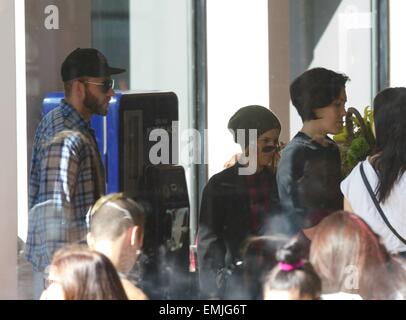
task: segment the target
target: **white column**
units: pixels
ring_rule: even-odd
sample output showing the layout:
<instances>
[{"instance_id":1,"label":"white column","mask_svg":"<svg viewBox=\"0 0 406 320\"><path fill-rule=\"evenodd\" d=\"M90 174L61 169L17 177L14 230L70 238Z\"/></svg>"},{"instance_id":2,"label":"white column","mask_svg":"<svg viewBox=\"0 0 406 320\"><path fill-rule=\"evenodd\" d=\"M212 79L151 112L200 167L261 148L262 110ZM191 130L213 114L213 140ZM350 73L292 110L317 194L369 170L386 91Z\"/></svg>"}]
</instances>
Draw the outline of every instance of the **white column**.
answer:
<instances>
[{"instance_id":1,"label":"white column","mask_svg":"<svg viewBox=\"0 0 406 320\"><path fill-rule=\"evenodd\" d=\"M28 170L27 157L27 120L26 75L25 25L25 0L15 0L16 34L15 38L16 40L16 87L17 93L16 100L17 122L17 172L18 194L18 235L24 242L26 241L28 225L28 191L27 174Z\"/></svg>"},{"instance_id":2,"label":"white column","mask_svg":"<svg viewBox=\"0 0 406 320\"><path fill-rule=\"evenodd\" d=\"M2 159L0 169L0 256L0 299L17 299L17 218L18 206L17 183L17 121L16 60L16 21L15 8L20 8L24 6L24 1L14 0L0 0L0 37L2 40L2 49L0 52L0 68L2 72L0 79L0 86L2 89L2 106L0 109L0 117L2 121L0 128L0 147L2 151ZM17 13L24 14L23 8Z\"/></svg>"},{"instance_id":3,"label":"white column","mask_svg":"<svg viewBox=\"0 0 406 320\"><path fill-rule=\"evenodd\" d=\"M227 127L229 119L239 108L249 105L257 104L269 107L269 72L268 39L268 0L207 0L207 46L208 88L208 161L209 177L223 169L223 165L237 152L241 152L241 148L233 142L233 138Z\"/></svg>"},{"instance_id":4,"label":"white column","mask_svg":"<svg viewBox=\"0 0 406 320\"><path fill-rule=\"evenodd\" d=\"M187 180L192 217L196 215L197 209L195 184L193 180L195 173L195 167L190 157L188 158L190 145L187 134L189 128L193 128L194 85L193 80L194 75L193 62L193 34L192 1L188 0L130 0L130 78L131 90L150 90L173 91L177 95L179 103L179 163L184 167Z\"/></svg>"},{"instance_id":5,"label":"white column","mask_svg":"<svg viewBox=\"0 0 406 320\"><path fill-rule=\"evenodd\" d=\"M270 107L276 114L281 122L282 128L280 141L287 143L290 139L290 96L289 92L290 80L290 30L289 1L269 0L268 4L269 16L269 89Z\"/></svg>"}]
</instances>

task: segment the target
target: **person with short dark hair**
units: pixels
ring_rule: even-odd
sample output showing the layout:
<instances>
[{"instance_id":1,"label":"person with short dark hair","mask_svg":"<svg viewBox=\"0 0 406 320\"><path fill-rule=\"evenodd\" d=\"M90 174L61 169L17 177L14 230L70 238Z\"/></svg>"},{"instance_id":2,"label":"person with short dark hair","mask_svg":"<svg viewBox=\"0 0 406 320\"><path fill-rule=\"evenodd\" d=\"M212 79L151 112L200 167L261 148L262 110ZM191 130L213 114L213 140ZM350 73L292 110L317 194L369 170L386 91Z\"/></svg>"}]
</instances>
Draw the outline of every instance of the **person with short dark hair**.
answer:
<instances>
[{"instance_id":1,"label":"person with short dark hair","mask_svg":"<svg viewBox=\"0 0 406 320\"><path fill-rule=\"evenodd\" d=\"M84 247L72 247L68 246L59 250L55 253L50 266L48 280L47 278L48 285L41 296L41 300L127 300L126 294L118 276L117 272L112 263L106 256L98 252L90 250Z\"/></svg>"},{"instance_id":2,"label":"person with short dark hair","mask_svg":"<svg viewBox=\"0 0 406 320\"><path fill-rule=\"evenodd\" d=\"M341 189L344 195L344 208L358 215L368 223L376 234L380 236L388 251L392 253L400 253L406 258L406 200L405 196L406 180L406 87L388 88L378 93L374 100L373 108L376 143L371 155L365 160L358 164L341 184ZM364 171L365 177L372 190L373 198L369 193L361 174L361 167ZM374 203L373 197L377 202L389 224L385 223Z\"/></svg>"},{"instance_id":3,"label":"person with short dark hair","mask_svg":"<svg viewBox=\"0 0 406 320\"><path fill-rule=\"evenodd\" d=\"M319 300L322 287L321 281L310 262L304 259L305 254L303 248L297 238L294 238L276 252L276 259L278 263L268 275L265 280L263 294L265 300Z\"/></svg>"},{"instance_id":4,"label":"person with short dark hair","mask_svg":"<svg viewBox=\"0 0 406 320\"><path fill-rule=\"evenodd\" d=\"M217 174L211 177L203 191L199 219L197 242L197 251L201 297L215 299L241 299L247 297L241 276L241 247L245 240L251 236L260 235L264 232L266 221L270 218L272 209L278 203L275 176L275 162L279 149L279 137L281 126L277 117L268 109L262 106L252 105L240 109L229 119L228 128L233 131L235 141L241 144L244 161L239 162Z\"/></svg>"},{"instance_id":5,"label":"person with short dark hair","mask_svg":"<svg viewBox=\"0 0 406 320\"><path fill-rule=\"evenodd\" d=\"M90 226L90 230L87 236L87 242L90 248L106 255L112 262L119 274L122 283L127 295L130 300L144 300L148 299L144 292L128 279L129 274L136 262L143 244L144 228L144 212L141 206L133 200L120 193L113 193L102 197L97 201L90 211L88 218Z\"/></svg>"},{"instance_id":6,"label":"person with short dark hair","mask_svg":"<svg viewBox=\"0 0 406 320\"><path fill-rule=\"evenodd\" d=\"M342 208L342 196L340 191L341 173L341 161L338 147L334 141L328 137L328 134L336 134L340 132L343 126L343 119L346 114L345 105L347 99L345 87L348 77L330 70L322 68L315 68L305 72L292 82L290 89L291 99L293 104L303 121L303 127L283 149L277 174L277 180L279 196L283 210L290 221L293 228L300 233L303 229L307 237L302 237L304 241L308 241L315 226L327 215Z\"/></svg>"},{"instance_id":7,"label":"person with short dark hair","mask_svg":"<svg viewBox=\"0 0 406 320\"><path fill-rule=\"evenodd\" d=\"M78 48L67 56L61 67L61 74L65 87L65 97L58 106L44 117L37 128L33 143L33 148L29 180L29 196L28 235L26 244L27 252L27 260L32 264L34 273L34 297L38 298L43 286L43 272L51 260L54 252L65 245L85 240L87 230L85 218L88 210L105 191L105 175L104 168L95 139L94 131L90 125L91 116L96 114L106 116L109 102L114 94L112 75L124 72L124 69L113 68L109 66L106 58L98 50L90 48L83 49Z\"/></svg>"}]
</instances>

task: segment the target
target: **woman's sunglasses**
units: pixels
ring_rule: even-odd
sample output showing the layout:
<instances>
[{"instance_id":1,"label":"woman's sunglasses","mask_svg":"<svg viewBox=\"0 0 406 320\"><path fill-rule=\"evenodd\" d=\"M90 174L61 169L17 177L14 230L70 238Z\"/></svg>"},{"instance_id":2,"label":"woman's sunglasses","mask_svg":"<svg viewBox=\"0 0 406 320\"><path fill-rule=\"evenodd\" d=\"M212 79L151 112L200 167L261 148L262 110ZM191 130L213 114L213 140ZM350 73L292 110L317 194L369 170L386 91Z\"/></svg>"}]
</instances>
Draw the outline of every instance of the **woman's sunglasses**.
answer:
<instances>
[{"instance_id":1,"label":"woman's sunglasses","mask_svg":"<svg viewBox=\"0 0 406 320\"><path fill-rule=\"evenodd\" d=\"M259 139L258 141L266 145L261 149L261 152L265 153L269 153L275 151L279 152L280 150L280 146L278 141L275 145L275 141L267 138L263 139Z\"/></svg>"},{"instance_id":2,"label":"woman's sunglasses","mask_svg":"<svg viewBox=\"0 0 406 320\"><path fill-rule=\"evenodd\" d=\"M274 146L276 145L269 145L264 147L263 147L261 151L264 153L268 153L272 152L276 150L278 153L280 150L280 146L278 145Z\"/></svg>"}]
</instances>

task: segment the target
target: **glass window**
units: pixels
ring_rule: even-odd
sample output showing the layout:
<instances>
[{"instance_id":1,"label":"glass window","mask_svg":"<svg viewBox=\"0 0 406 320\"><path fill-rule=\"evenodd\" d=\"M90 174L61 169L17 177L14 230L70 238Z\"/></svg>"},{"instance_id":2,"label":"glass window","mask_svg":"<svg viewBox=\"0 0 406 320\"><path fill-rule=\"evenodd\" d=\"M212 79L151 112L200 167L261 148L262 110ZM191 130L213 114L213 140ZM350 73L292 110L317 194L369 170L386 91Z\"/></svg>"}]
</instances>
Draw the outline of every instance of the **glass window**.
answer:
<instances>
[{"instance_id":1,"label":"glass window","mask_svg":"<svg viewBox=\"0 0 406 320\"><path fill-rule=\"evenodd\" d=\"M58 1L56 5L50 5L48 0L25 1L25 52L27 141L24 171L29 171L34 134L42 115L42 101L47 93L63 90L60 74L60 66L67 54L77 47L95 47L105 54L111 65L126 68L127 72L114 78L117 84L115 89L137 91L171 91L177 94L179 106L179 163L185 170L189 198L193 241L201 194L200 184L222 170L229 159L241 151L227 128L228 119L241 107L256 104L271 108L282 121L281 141L288 142L301 127L302 123L290 101L289 86L292 80L306 70L315 67L324 67L347 74L352 80L347 84L348 107L354 107L360 110L370 104L374 95L390 75L390 85L402 85L405 47L402 35L404 0L391 0L389 12L385 12L389 28L382 27L382 7L377 0L200 0L80 0ZM26 282L30 267L21 255L19 298L32 299L32 289ZM18 228L19 243L23 249L27 231L27 209L22 205L19 210ZM196 25L196 9L198 5L206 9L204 18L200 16L201 25ZM205 33L205 45L196 42L196 35ZM207 81L207 99L202 104L197 94L205 94ZM197 77L197 69L202 66L205 74ZM196 55L197 47L203 48L205 54ZM207 128L206 132L195 132L194 128ZM391 70L386 73L381 70L389 65ZM196 154L203 156L197 162ZM200 118L205 111L208 116ZM390 48L381 46L390 43Z\"/></svg>"},{"instance_id":2,"label":"glass window","mask_svg":"<svg viewBox=\"0 0 406 320\"><path fill-rule=\"evenodd\" d=\"M126 68L126 73L113 77L116 81L115 90L148 91L157 91L174 92L177 96L179 107L179 164L185 168L191 212L196 217L195 164L191 160L188 130L195 125L194 111L195 107L194 87L195 83L193 33L194 29L193 4L190 0L120 0L116 1L106 0L80 0L60 1L52 6L47 0L25 1L26 34L27 104L27 162L29 167L31 156L31 151L35 131L42 116L42 102L47 93L63 90L60 74L60 66L67 54L78 47L84 48L91 47L99 49L107 58L110 65ZM27 225L27 212L21 212L19 218L20 229L19 236L25 242ZM19 293L22 298L32 298L31 287Z\"/></svg>"}]
</instances>

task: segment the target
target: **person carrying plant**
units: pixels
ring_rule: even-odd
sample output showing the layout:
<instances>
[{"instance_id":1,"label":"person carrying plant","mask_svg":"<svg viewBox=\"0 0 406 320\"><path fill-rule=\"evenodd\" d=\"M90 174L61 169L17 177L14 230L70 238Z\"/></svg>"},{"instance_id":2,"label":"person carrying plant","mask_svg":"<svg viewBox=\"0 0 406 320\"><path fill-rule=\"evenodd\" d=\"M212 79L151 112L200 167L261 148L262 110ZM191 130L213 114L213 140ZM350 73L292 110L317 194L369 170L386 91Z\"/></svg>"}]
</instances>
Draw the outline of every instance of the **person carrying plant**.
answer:
<instances>
[{"instance_id":1,"label":"person carrying plant","mask_svg":"<svg viewBox=\"0 0 406 320\"><path fill-rule=\"evenodd\" d=\"M282 152L277 173L277 185L283 213L291 223L291 227L301 234L308 245L317 224L327 215L342 208L343 202L340 190L341 172L341 162L338 147L334 141L326 135L331 134L336 134L340 132L343 126L343 119L346 114L345 105L347 100L345 84L350 79L346 76L324 68L315 68L305 72L292 82L290 89L291 100L303 121L303 127L287 145Z\"/></svg>"}]
</instances>

